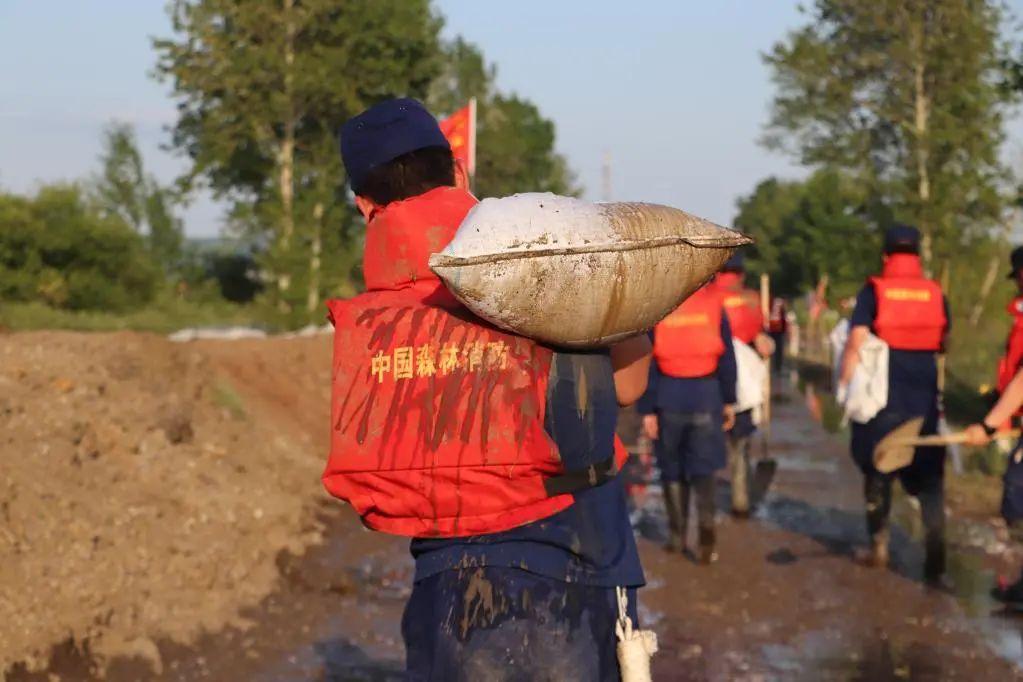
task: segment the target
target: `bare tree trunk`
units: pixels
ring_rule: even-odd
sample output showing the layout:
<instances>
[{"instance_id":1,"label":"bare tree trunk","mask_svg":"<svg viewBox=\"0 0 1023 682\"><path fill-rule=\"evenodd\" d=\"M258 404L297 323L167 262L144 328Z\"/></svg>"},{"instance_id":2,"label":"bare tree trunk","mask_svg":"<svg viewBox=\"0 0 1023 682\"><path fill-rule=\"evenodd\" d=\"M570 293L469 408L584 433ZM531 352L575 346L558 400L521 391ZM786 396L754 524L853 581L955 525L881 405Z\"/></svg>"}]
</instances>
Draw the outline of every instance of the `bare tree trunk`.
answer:
<instances>
[{"instance_id":1,"label":"bare tree trunk","mask_svg":"<svg viewBox=\"0 0 1023 682\"><path fill-rule=\"evenodd\" d=\"M294 231L294 161L296 121L294 99L294 81L293 72L295 55L294 50L295 26L293 14L294 0L282 0L285 18L284 71L284 90L286 106L282 138L278 156L279 180L279 189L281 201L281 220L278 246L282 257L287 261L287 256L290 250ZM287 312L290 308L286 301L285 296L290 288L291 274L285 269L277 272L277 282L279 299L278 306L282 312Z\"/></svg>"},{"instance_id":2,"label":"bare tree trunk","mask_svg":"<svg viewBox=\"0 0 1023 682\"><path fill-rule=\"evenodd\" d=\"M975 328L978 324L987 300L993 288L999 269L1000 259L997 254L991 257L978 297L971 310L968 320L970 327Z\"/></svg>"},{"instance_id":3,"label":"bare tree trunk","mask_svg":"<svg viewBox=\"0 0 1023 682\"><path fill-rule=\"evenodd\" d=\"M929 126L930 100L926 91L925 76L926 59L924 47L924 17L913 17L914 25L912 31L915 57L914 70L914 130L916 141L916 151L917 189L919 204L918 227L921 231L921 255L925 264L930 264L933 253L933 225L929 224L928 208L931 193L928 164L929 160Z\"/></svg>"},{"instance_id":4,"label":"bare tree trunk","mask_svg":"<svg viewBox=\"0 0 1023 682\"><path fill-rule=\"evenodd\" d=\"M988 268L977 298L969 314L968 321L970 327L974 328L978 325L987 301L992 291L997 278L1001 258L997 252L990 257ZM1011 234L1011 226L1014 220L1018 215L1018 209L1009 213L1002 225L1002 234L1007 240Z\"/></svg>"},{"instance_id":5,"label":"bare tree trunk","mask_svg":"<svg viewBox=\"0 0 1023 682\"><path fill-rule=\"evenodd\" d=\"M309 267L309 283L306 306L309 313L314 314L320 302L321 260L324 205L322 201L318 201L314 206L313 213L313 229Z\"/></svg>"}]
</instances>

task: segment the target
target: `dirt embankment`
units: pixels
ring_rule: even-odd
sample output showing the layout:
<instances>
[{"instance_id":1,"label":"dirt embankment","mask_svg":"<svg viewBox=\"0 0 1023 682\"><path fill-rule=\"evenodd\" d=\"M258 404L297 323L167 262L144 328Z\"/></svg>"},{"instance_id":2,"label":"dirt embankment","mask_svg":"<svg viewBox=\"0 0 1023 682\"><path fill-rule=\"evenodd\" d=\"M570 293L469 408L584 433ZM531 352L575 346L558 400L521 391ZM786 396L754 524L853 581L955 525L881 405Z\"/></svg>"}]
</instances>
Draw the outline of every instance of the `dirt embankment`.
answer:
<instances>
[{"instance_id":1,"label":"dirt embankment","mask_svg":"<svg viewBox=\"0 0 1023 682\"><path fill-rule=\"evenodd\" d=\"M272 590L278 574L274 559L283 548L297 553L320 538L313 504L324 495L318 481L326 440L330 346L326 338L173 344L158 336L132 333L97 335L49 332L0 335L0 673L18 660L41 665L54 643L85 640L100 658L125 654L145 658L159 670L158 639L189 643L202 632L237 623L238 607L257 602Z\"/></svg>"}]
</instances>

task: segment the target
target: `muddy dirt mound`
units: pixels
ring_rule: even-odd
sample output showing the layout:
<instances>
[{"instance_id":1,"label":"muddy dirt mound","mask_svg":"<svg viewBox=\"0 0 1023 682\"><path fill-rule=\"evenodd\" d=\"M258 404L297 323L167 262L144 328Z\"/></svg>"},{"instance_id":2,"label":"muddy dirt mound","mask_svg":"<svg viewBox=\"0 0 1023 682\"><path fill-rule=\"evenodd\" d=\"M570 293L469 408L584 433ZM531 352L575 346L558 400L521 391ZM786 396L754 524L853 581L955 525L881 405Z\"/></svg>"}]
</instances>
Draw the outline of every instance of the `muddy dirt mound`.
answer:
<instances>
[{"instance_id":1,"label":"muddy dirt mound","mask_svg":"<svg viewBox=\"0 0 1023 682\"><path fill-rule=\"evenodd\" d=\"M16 661L41 663L55 642L85 640L100 657L125 654L147 659L159 670L158 638L188 643L201 633L235 623L239 606L257 602L270 591L278 574L273 558L283 549L298 553L320 537L312 506L323 494L319 481L326 440L330 345L325 338L173 344L158 336L130 333L96 335L48 332L0 335L0 672Z\"/></svg>"}]
</instances>

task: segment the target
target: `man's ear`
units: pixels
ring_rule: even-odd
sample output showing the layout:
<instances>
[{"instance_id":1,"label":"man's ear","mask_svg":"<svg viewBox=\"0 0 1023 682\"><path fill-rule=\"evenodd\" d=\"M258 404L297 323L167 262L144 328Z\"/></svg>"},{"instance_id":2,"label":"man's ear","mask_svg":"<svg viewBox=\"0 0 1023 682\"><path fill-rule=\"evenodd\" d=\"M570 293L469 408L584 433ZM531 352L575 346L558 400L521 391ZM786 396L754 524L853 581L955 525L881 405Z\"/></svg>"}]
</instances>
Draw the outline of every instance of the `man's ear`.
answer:
<instances>
[{"instance_id":1,"label":"man's ear","mask_svg":"<svg viewBox=\"0 0 1023 682\"><path fill-rule=\"evenodd\" d=\"M373 215L373 214L381 208L378 204L371 199L359 195L355 195L355 204L357 208L363 216L367 224Z\"/></svg>"},{"instance_id":2,"label":"man's ear","mask_svg":"<svg viewBox=\"0 0 1023 682\"><path fill-rule=\"evenodd\" d=\"M454 171L455 187L466 191L470 191L470 183L468 171L461 159L454 159Z\"/></svg>"}]
</instances>

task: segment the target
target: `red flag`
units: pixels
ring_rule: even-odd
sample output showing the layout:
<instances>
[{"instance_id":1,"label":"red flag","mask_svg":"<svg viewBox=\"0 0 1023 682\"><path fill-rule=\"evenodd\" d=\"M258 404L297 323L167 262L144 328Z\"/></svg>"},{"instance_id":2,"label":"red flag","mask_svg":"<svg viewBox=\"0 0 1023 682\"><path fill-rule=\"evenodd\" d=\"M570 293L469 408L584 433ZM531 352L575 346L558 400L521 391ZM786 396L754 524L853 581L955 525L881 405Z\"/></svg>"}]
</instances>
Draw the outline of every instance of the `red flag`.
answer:
<instances>
[{"instance_id":1,"label":"red flag","mask_svg":"<svg viewBox=\"0 0 1023 682\"><path fill-rule=\"evenodd\" d=\"M466 106L439 122L440 128L449 142L455 158L462 161L470 175L474 175L475 170L476 142L476 101L474 97Z\"/></svg>"}]
</instances>

